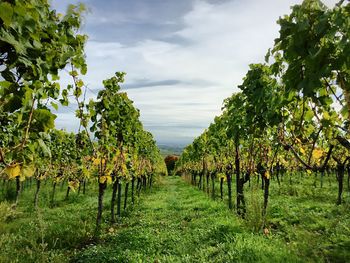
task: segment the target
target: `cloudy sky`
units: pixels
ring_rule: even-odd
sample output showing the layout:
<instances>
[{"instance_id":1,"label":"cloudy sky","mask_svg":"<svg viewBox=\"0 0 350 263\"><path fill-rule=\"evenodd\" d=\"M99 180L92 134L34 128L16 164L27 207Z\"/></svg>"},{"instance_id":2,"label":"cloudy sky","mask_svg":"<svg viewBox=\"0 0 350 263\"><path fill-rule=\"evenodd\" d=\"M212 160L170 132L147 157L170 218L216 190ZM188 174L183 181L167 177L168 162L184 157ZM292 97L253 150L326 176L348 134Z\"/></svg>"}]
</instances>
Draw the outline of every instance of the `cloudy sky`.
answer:
<instances>
[{"instance_id":1,"label":"cloudy sky","mask_svg":"<svg viewBox=\"0 0 350 263\"><path fill-rule=\"evenodd\" d=\"M250 63L263 62L266 52L273 44L279 29L276 21L279 17L290 13L290 6L303 2L300 0L82 0L90 10L85 16L85 22L82 31L90 36L86 48L88 72L84 79L89 88L87 96L93 98L102 85L102 80L111 76L117 71L127 72L126 81L123 88L141 111L141 118L146 129L153 133L159 144L188 144L206 128L216 115L219 115L223 100L237 90L237 86L241 83ZM58 110L57 127L73 131L77 129L78 122L74 117L74 103L67 108ZM64 14L68 4L78 2L71 0L52 0L53 7ZM337 0L328 0L324 2L329 6L333 6ZM62 82L69 78L62 76Z\"/></svg>"}]
</instances>

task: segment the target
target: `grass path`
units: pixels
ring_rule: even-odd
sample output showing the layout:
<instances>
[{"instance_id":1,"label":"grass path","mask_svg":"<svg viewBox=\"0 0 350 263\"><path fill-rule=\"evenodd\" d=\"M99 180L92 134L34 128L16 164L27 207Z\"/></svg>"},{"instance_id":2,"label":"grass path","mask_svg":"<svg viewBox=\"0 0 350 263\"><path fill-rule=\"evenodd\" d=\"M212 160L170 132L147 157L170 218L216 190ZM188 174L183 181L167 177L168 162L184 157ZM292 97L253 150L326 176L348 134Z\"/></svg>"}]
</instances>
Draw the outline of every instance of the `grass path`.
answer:
<instances>
[{"instance_id":1,"label":"grass path","mask_svg":"<svg viewBox=\"0 0 350 263\"><path fill-rule=\"evenodd\" d=\"M151 193L143 197L140 203L119 226L106 236L100 244L88 246L74 257L73 262L298 262L297 257L289 251L281 241L273 238L251 233L245 229L236 217L221 203L210 200L205 194L191 187L180 178L170 177L161 180L156 189Z\"/></svg>"}]
</instances>

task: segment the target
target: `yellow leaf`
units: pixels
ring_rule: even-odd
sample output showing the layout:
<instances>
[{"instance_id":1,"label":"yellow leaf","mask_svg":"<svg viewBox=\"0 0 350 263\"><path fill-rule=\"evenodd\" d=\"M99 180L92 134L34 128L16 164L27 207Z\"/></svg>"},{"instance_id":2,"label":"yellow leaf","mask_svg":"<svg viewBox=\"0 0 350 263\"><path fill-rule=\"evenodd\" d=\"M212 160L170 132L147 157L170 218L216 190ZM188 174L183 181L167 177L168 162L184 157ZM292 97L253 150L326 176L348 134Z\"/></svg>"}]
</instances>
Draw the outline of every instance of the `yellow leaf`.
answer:
<instances>
[{"instance_id":1,"label":"yellow leaf","mask_svg":"<svg viewBox=\"0 0 350 263\"><path fill-rule=\"evenodd\" d=\"M270 175L269 171L266 171L265 173L265 177L268 179L270 179Z\"/></svg>"},{"instance_id":2,"label":"yellow leaf","mask_svg":"<svg viewBox=\"0 0 350 263\"><path fill-rule=\"evenodd\" d=\"M312 153L312 157L317 160L318 160L322 157L323 153L323 150L319 149L314 149Z\"/></svg>"},{"instance_id":3,"label":"yellow leaf","mask_svg":"<svg viewBox=\"0 0 350 263\"><path fill-rule=\"evenodd\" d=\"M102 184L106 182L108 183L106 184L111 184L112 182L112 177L108 175L103 175L105 176L101 176L99 180L100 183Z\"/></svg>"},{"instance_id":4,"label":"yellow leaf","mask_svg":"<svg viewBox=\"0 0 350 263\"><path fill-rule=\"evenodd\" d=\"M16 163L17 164L10 165L5 168L5 172L9 178L9 179L13 179L17 177L17 175L18 177L21 171L20 166L20 165Z\"/></svg>"},{"instance_id":5,"label":"yellow leaf","mask_svg":"<svg viewBox=\"0 0 350 263\"><path fill-rule=\"evenodd\" d=\"M218 176L220 178L225 178L227 176L223 173L219 173Z\"/></svg>"},{"instance_id":6,"label":"yellow leaf","mask_svg":"<svg viewBox=\"0 0 350 263\"><path fill-rule=\"evenodd\" d=\"M330 118L330 116L328 112L327 111L323 113L323 117L325 120L329 120Z\"/></svg>"},{"instance_id":7,"label":"yellow leaf","mask_svg":"<svg viewBox=\"0 0 350 263\"><path fill-rule=\"evenodd\" d=\"M53 177L53 181L56 183L60 183L58 182L62 181L63 178L61 177L55 177L54 179Z\"/></svg>"},{"instance_id":8,"label":"yellow leaf","mask_svg":"<svg viewBox=\"0 0 350 263\"><path fill-rule=\"evenodd\" d=\"M35 168L34 165L26 165L28 166L23 166L22 170L21 171L21 175L25 177L31 177L33 176L35 172Z\"/></svg>"},{"instance_id":9,"label":"yellow leaf","mask_svg":"<svg viewBox=\"0 0 350 263\"><path fill-rule=\"evenodd\" d=\"M93 165L97 166L101 164L101 162L103 166L104 165L106 161L105 159L99 158L94 158L92 159L93 161Z\"/></svg>"},{"instance_id":10,"label":"yellow leaf","mask_svg":"<svg viewBox=\"0 0 350 263\"><path fill-rule=\"evenodd\" d=\"M312 171L311 173L311 170L310 170L305 171L309 174L307 175L311 175Z\"/></svg>"},{"instance_id":11,"label":"yellow leaf","mask_svg":"<svg viewBox=\"0 0 350 263\"><path fill-rule=\"evenodd\" d=\"M110 169L106 169L104 175L107 176L111 176L112 172L112 170Z\"/></svg>"},{"instance_id":12,"label":"yellow leaf","mask_svg":"<svg viewBox=\"0 0 350 263\"><path fill-rule=\"evenodd\" d=\"M107 184L111 184L112 182L112 177L110 176L106 176L107 178Z\"/></svg>"},{"instance_id":13,"label":"yellow leaf","mask_svg":"<svg viewBox=\"0 0 350 263\"><path fill-rule=\"evenodd\" d=\"M71 182L68 182L68 187L72 189L73 187L74 189L73 181L69 181Z\"/></svg>"},{"instance_id":14,"label":"yellow leaf","mask_svg":"<svg viewBox=\"0 0 350 263\"><path fill-rule=\"evenodd\" d=\"M100 159L98 158L93 158L93 165L98 166L100 163Z\"/></svg>"},{"instance_id":15,"label":"yellow leaf","mask_svg":"<svg viewBox=\"0 0 350 263\"><path fill-rule=\"evenodd\" d=\"M46 178L47 174L46 170L45 172L40 175L38 179L40 180L44 180Z\"/></svg>"},{"instance_id":16,"label":"yellow leaf","mask_svg":"<svg viewBox=\"0 0 350 263\"><path fill-rule=\"evenodd\" d=\"M68 186L74 193L75 191L79 186L79 181L77 180L73 180L75 181L70 181L68 182Z\"/></svg>"},{"instance_id":17,"label":"yellow leaf","mask_svg":"<svg viewBox=\"0 0 350 263\"><path fill-rule=\"evenodd\" d=\"M305 154L305 150L301 147L300 148L300 152L304 155Z\"/></svg>"},{"instance_id":18,"label":"yellow leaf","mask_svg":"<svg viewBox=\"0 0 350 263\"><path fill-rule=\"evenodd\" d=\"M101 176L99 179L99 183L103 184L103 182L104 184L107 179L106 176Z\"/></svg>"},{"instance_id":19,"label":"yellow leaf","mask_svg":"<svg viewBox=\"0 0 350 263\"><path fill-rule=\"evenodd\" d=\"M85 167L83 167L82 170L82 172L85 178L90 178L90 171Z\"/></svg>"},{"instance_id":20,"label":"yellow leaf","mask_svg":"<svg viewBox=\"0 0 350 263\"><path fill-rule=\"evenodd\" d=\"M126 164L127 163L123 163L121 166L121 171L122 175L126 176L125 175L127 174L128 170Z\"/></svg>"}]
</instances>

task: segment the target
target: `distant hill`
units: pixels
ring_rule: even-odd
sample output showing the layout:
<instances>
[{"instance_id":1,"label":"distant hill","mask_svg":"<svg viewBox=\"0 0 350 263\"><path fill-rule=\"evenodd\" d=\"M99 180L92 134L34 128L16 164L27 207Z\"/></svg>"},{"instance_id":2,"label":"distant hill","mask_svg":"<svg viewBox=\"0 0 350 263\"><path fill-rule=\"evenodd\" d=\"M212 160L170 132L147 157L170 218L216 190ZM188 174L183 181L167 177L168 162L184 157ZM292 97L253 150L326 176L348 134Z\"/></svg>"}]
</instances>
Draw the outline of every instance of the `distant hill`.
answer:
<instances>
[{"instance_id":1,"label":"distant hill","mask_svg":"<svg viewBox=\"0 0 350 263\"><path fill-rule=\"evenodd\" d=\"M183 147L181 146L173 146L161 144L158 146L163 157L165 157L169 155L181 155L182 151L183 151Z\"/></svg>"}]
</instances>

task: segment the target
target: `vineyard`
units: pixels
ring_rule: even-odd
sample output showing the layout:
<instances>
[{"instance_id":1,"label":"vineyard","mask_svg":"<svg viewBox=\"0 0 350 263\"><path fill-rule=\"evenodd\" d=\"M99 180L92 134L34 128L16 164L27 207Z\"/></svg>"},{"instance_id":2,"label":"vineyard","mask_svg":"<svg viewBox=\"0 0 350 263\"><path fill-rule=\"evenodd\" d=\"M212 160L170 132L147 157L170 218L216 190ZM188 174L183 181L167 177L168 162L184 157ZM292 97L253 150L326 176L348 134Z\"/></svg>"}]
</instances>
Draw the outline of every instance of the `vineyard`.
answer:
<instances>
[{"instance_id":1,"label":"vineyard","mask_svg":"<svg viewBox=\"0 0 350 263\"><path fill-rule=\"evenodd\" d=\"M47 0L2 1L0 6L0 262L322 262L350 262L350 3L342 0L330 9L317 0L305 0L302 4L293 6L290 14L278 19L279 36L266 54L265 63L251 64L237 92L224 100L222 112L204 132L182 151L181 156L169 155L164 159L152 134L145 129L140 119L140 113L122 87L127 75L118 71L111 77L101 81L96 98L87 100L86 93L89 88L83 80L88 68L85 51L88 36L80 33L84 15L87 11L84 5L70 5L64 16L55 11ZM55 110L76 104L75 115L79 122L79 129L74 133L55 128ZM69 74L70 84L64 86L61 82L62 71Z\"/></svg>"},{"instance_id":2,"label":"vineyard","mask_svg":"<svg viewBox=\"0 0 350 263\"><path fill-rule=\"evenodd\" d=\"M312 199L313 193L319 193L318 199L325 199L320 193L332 186L325 184L326 179L337 185L337 190L333 189L333 196L329 196L326 200L332 200L336 208L342 210L341 205L348 207L350 186L349 143L350 104L349 95L349 60L350 44L349 39L350 5L341 1L331 10L318 1L304 1L303 4L294 6L291 14L279 19L280 35L275 41L275 45L267 51L266 64L252 64L239 87L241 91L224 100L223 113L190 145L186 147L177 165L177 172L186 178L188 182L216 198L216 192L220 190L220 198L227 200L228 208L235 211L242 219L251 217L248 203L258 202L261 213L256 219L254 229L266 235L274 228L280 231L285 222L276 222L269 211L271 184L278 184L278 192L284 193L284 184L289 184L288 195ZM349 233L349 221L344 219L341 232ZM349 249L349 238L344 238L338 246ZM250 194L254 188L261 188L261 199L255 194ZM344 205L344 189L347 189L347 201ZM302 193L294 185L303 185ZM349 260L349 253L339 261ZM227 194L222 190L227 184ZM300 218L292 224L299 225ZM317 233L322 237L323 229ZM216 191L216 184L221 184ZM247 188L249 193L244 193Z\"/></svg>"}]
</instances>

